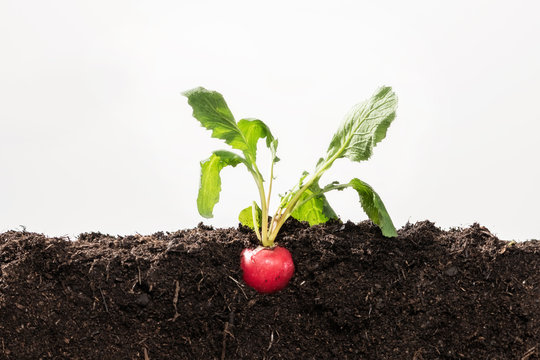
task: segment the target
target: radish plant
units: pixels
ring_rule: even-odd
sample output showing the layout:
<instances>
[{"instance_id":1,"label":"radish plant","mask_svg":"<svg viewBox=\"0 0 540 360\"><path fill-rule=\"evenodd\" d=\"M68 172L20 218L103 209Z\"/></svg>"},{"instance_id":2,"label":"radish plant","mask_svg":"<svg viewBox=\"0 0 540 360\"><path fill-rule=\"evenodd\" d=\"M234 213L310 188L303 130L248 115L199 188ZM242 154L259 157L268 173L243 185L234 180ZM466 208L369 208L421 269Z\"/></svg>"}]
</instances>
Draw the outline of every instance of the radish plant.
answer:
<instances>
[{"instance_id":1,"label":"radish plant","mask_svg":"<svg viewBox=\"0 0 540 360\"><path fill-rule=\"evenodd\" d=\"M199 213L206 218L213 218L213 210L218 201L221 190L220 171L227 166L244 165L255 181L259 194L259 204L255 201L239 213L239 222L253 229L264 250L272 251L277 235L287 219L292 217L300 221L306 221L311 225L319 224L338 217L327 201L325 194L330 191L351 188L357 192L362 207L370 219L379 226L385 237L397 237L396 229L381 199L371 186L356 177L345 183L334 181L322 187L319 183L321 176L339 159L346 158L355 162L367 160L371 157L373 149L386 135L387 130L394 118L397 105L397 97L390 87L380 87L370 99L356 105L351 109L334 135L324 156L317 161L315 168L311 173L305 171L295 186L283 195L275 213L270 217L269 207L274 177L274 164L280 160L276 155L278 143L265 123L257 119L247 118L236 121L222 95L217 92L198 87L184 93L193 109L193 116L207 129L212 131L212 137L224 140L236 152L225 150L214 151L208 159L201 161L201 175L197 203ZM251 286L262 292L271 292L284 287L292 275L291 266L287 265L287 271L277 272L261 276L267 284L280 278L281 283L272 288L267 286L257 288L256 281L245 281ZM271 156L268 183L266 189L263 176L257 164L257 144L260 139L264 139ZM246 270L244 264L255 264L255 257L267 257L262 251L245 251L242 255L242 265L246 279ZM265 272L257 268L258 273Z\"/></svg>"}]
</instances>

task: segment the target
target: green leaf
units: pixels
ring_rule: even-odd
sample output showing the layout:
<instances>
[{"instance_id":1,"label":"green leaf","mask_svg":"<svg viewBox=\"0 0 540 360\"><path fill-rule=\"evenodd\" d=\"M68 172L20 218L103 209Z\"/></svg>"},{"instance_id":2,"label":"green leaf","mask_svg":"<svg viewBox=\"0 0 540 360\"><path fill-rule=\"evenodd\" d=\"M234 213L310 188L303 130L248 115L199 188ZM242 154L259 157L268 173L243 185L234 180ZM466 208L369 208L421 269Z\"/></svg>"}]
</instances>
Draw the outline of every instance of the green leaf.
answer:
<instances>
[{"instance_id":1,"label":"green leaf","mask_svg":"<svg viewBox=\"0 0 540 360\"><path fill-rule=\"evenodd\" d=\"M292 214L292 216L301 221L309 221L311 225L322 223L338 217L330 206L324 195L324 193L334 190L342 190L351 187L356 190L359 196L361 205L365 212L372 221L381 228L383 235L387 237L393 237L397 236L397 232L387 211L379 195L366 183L354 177L349 183L341 184L335 181L327 185L322 189L316 183L306 190L302 196L298 206Z\"/></svg>"},{"instance_id":2,"label":"green leaf","mask_svg":"<svg viewBox=\"0 0 540 360\"><path fill-rule=\"evenodd\" d=\"M340 127L332 139L327 152L326 160L334 160L340 158L346 157L353 161L360 161L369 159L372 155L373 147L385 137L388 128L395 117L395 112L397 105L397 97L390 87L380 87L370 99L354 106L346 116Z\"/></svg>"},{"instance_id":3,"label":"green leaf","mask_svg":"<svg viewBox=\"0 0 540 360\"><path fill-rule=\"evenodd\" d=\"M258 140L262 138L266 138L266 146L271 150L274 157L277 146L277 140L273 136L270 130L266 124L262 121L257 119L243 119L238 122L238 127L242 133L246 142L246 148L244 151L246 158L251 158L253 162L256 160L256 156Z\"/></svg>"},{"instance_id":4,"label":"green leaf","mask_svg":"<svg viewBox=\"0 0 540 360\"><path fill-rule=\"evenodd\" d=\"M307 221L311 226L327 222L328 220L337 218L336 214L328 202L322 191L316 182L302 193L297 206L291 214L291 216L300 221Z\"/></svg>"},{"instance_id":5,"label":"green leaf","mask_svg":"<svg viewBox=\"0 0 540 360\"><path fill-rule=\"evenodd\" d=\"M274 139L270 144L269 148L270 148L272 154L273 162L275 163L281 161L279 160L281 159L276 156L278 143L278 139Z\"/></svg>"},{"instance_id":6,"label":"green leaf","mask_svg":"<svg viewBox=\"0 0 540 360\"><path fill-rule=\"evenodd\" d=\"M241 224L255 230L255 226L253 220L253 206L249 206L241 211L239 215L239 220ZM260 207L255 203L256 208L255 209L257 218L256 219L258 227L261 223L262 215L262 211Z\"/></svg>"},{"instance_id":7,"label":"green leaf","mask_svg":"<svg viewBox=\"0 0 540 360\"><path fill-rule=\"evenodd\" d=\"M247 145L244 136L238 127L234 118L222 95L217 92L208 90L202 87L198 87L182 93L188 98L188 102L193 109L193 115L201 124L205 128L212 131L212 137L224 140L228 144L234 148L242 151L247 149Z\"/></svg>"},{"instance_id":8,"label":"green leaf","mask_svg":"<svg viewBox=\"0 0 540 360\"><path fill-rule=\"evenodd\" d=\"M277 142L272 135L268 127L263 121L256 119L242 119L237 123L222 95L215 91L211 91L202 87L198 87L182 93L188 98L188 103L193 109L193 115L201 124L205 128L212 131L212 137L224 140L228 144L235 149L243 151L246 159L249 163L253 164L256 159L257 145L259 139L266 138L266 145L273 151L274 157Z\"/></svg>"},{"instance_id":9,"label":"green leaf","mask_svg":"<svg viewBox=\"0 0 540 360\"><path fill-rule=\"evenodd\" d=\"M245 159L234 153L227 151L215 151L209 158L201 162L201 173L200 184L197 201L198 210L201 216L208 218L213 218L213 209L215 205L219 200L221 188L221 182L220 173L223 168L227 166L232 166L234 167L240 163L243 163L248 166Z\"/></svg>"},{"instance_id":10,"label":"green leaf","mask_svg":"<svg viewBox=\"0 0 540 360\"><path fill-rule=\"evenodd\" d=\"M383 235L387 237L397 237L397 232L389 215L379 195L366 183L354 177L347 185L356 190L359 196L361 205L364 210L370 219L372 221L380 227Z\"/></svg>"}]
</instances>

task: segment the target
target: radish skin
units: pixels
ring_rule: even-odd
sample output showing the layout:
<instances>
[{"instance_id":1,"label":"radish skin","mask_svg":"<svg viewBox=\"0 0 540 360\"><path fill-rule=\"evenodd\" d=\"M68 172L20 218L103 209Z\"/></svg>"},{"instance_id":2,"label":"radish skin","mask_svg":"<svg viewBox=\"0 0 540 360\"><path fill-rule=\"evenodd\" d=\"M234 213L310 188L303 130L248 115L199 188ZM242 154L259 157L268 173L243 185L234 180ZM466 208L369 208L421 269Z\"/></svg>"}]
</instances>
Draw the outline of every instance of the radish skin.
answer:
<instances>
[{"instance_id":1,"label":"radish skin","mask_svg":"<svg viewBox=\"0 0 540 360\"><path fill-rule=\"evenodd\" d=\"M277 246L271 248L260 246L254 249L244 249L241 254L241 267L243 271L243 278L247 285L253 288L260 293L272 293L280 290L286 287L293 274L295 269L291 254L287 249Z\"/></svg>"}]
</instances>

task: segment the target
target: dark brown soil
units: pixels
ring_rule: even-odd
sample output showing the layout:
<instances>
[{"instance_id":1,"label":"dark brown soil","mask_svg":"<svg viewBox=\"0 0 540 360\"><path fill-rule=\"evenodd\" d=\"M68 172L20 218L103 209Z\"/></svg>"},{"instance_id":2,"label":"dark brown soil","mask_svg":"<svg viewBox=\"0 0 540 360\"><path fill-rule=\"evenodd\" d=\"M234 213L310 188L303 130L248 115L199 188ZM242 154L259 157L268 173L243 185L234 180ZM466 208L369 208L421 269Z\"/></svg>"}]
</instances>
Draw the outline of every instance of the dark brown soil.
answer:
<instances>
[{"instance_id":1,"label":"dark brown soil","mask_svg":"<svg viewBox=\"0 0 540 360\"><path fill-rule=\"evenodd\" d=\"M256 238L246 229L213 229L203 226L173 233L116 237L94 233L81 234L76 242L33 233L9 231L0 235L0 359L402 359L540 359L540 241L513 243L501 241L480 225L445 232L426 221L404 226L395 240L382 237L378 228L369 223L335 223L310 228L295 222L286 223L279 243L292 251L297 270L288 288L276 294L260 295L243 284L239 264L239 254L245 246L256 245Z\"/></svg>"}]
</instances>

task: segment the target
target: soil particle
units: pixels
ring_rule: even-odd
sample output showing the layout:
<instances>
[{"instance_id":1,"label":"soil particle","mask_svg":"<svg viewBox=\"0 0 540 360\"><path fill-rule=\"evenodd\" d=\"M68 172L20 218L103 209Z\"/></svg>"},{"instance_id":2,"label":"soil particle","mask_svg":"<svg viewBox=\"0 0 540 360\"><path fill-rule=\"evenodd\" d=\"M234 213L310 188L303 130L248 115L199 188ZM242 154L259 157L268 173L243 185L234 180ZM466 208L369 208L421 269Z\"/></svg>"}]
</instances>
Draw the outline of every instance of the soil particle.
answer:
<instances>
[{"instance_id":1,"label":"soil particle","mask_svg":"<svg viewBox=\"0 0 540 360\"><path fill-rule=\"evenodd\" d=\"M9 231L0 235L0 359L375 359L540 359L540 240L520 243L501 241L478 223L468 228L443 231L428 221L409 224L400 229L398 238L386 239L370 221L357 224L336 221L320 226L289 221L283 227L279 243L291 250L297 271L287 288L275 294L260 295L243 283L239 263L240 252L245 247L258 245L254 234L247 228L214 229L202 224L193 229L150 235L113 236L96 233L81 234L76 241L26 232Z\"/></svg>"}]
</instances>

